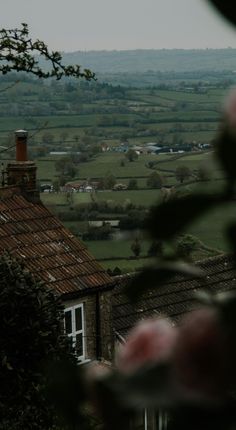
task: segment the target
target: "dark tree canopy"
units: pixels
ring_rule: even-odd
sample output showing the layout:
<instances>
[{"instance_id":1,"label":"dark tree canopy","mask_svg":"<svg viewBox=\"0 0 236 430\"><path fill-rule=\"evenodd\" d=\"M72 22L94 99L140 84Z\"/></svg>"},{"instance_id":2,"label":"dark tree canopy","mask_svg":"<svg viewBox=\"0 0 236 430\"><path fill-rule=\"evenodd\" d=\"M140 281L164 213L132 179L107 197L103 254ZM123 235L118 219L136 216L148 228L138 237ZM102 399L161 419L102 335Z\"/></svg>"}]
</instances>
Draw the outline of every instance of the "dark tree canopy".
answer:
<instances>
[{"instance_id":1,"label":"dark tree canopy","mask_svg":"<svg viewBox=\"0 0 236 430\"><path fill-rule=\"evenodd\" d=\"M163 184L163 180L161 176L158 172L155 171L151 173L147 179L147 186L151 188L161 188Z\"/></svg>"},{"instance_id":2,"label":"dark tree canopy","mask_svg":"<svg viewBox=\"0 0 236 430\"><path fill-rule=\"evenodd\" d=\"M176 169L175 174L176 178L181 184L187 179L191 176L191 172L189 168L186 166L178 166Z\"/></svg>"},{"instance_id":3,"label":"dark tree canopy","mask_svg":"<svg viewBox=\"0 0 236 430\"><path fill-rule=\"evenodd\" d=\"M68 77L83 78L87 80L94 79L95 75L90 70L86 69L81 70L81 66L77 65L69 65L67 66L62 63L62 56L59 52L55 51L50 52L46 44L42 41L37 39L33 41L29 34L28 24L22 23L21 28L9 29L0 29L0 73L5 74L13 71L30 73L40 78L47 78L54 77L58 80L64 77ZM38 58L40 57L49 62L51 67L51 71L47 71L40 67Z\"/></svg>"},{"instance_id":4,"label":"dark tree canopy","mask_svg":"<svg viewBox=\"0 0 236 430\"><path fill-rule=\"evenodd\" d=\"M136 238L131 245L131 250L134 254L135 257L138 258L141 252L141 246L140 242L138 238Z\"/></svg>"},{"instance_id":5,"label":"dark tree canopy","mask_svg":"<svg viewBox=\"0 0 236 430\"><path fill-rule=\"evenodd\" d=\"M43 283L34 279L31 274L24 269L22 264L6 253L0 257L0 385L0 429L22 429L26 430L31 429L43 430L52 429L57 419L53 406L45 395L48 377L47 367L52 363L67 362L72 364L74 359L69 350L69 345L67 339L63 334L63 308L59 300L52 291L46 288Z\"/></svg>"},{"instance_id":6,"label":"dark tree canopy","mask_svg":"<svg viewBox=\"0 0 236 430\"><path fill-rule=\"evenodd\" d=\"M135 161L138 157L138 155L136 151L131 148L125 153L126 158L131 162Z\"/></svg>"}]
</instances>

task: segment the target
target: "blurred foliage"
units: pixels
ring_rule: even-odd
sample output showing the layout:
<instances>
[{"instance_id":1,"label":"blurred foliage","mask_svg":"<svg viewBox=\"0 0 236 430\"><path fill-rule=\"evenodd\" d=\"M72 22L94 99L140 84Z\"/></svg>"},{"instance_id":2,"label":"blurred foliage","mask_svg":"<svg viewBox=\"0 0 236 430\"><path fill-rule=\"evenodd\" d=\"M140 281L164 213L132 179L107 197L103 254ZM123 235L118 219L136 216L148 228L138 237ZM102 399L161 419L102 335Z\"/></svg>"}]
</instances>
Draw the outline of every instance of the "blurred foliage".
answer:
<instances>
[{"instance_id":1,"label":"blurred foliage","mask_svg":"<svg viewBox=\"0 0 236 430\"><path fill-rule=\"evenodd\" d=\"M0 350L0 415L1 419L0 429L42 429L53 428L59 422L55 407L54 399L49 400L47 391L49 376L48 369L65 362L73 367L76 362L74 356L70 351L68 340L63 334L63 321L64 317L63 306L52 290L45 287L43 283L35 280L31 274L25 270L23 265L8 254L3 254L0 258L0 331L1 335Z\"/></svg>"},{"instance_id":2,"label":"blurred foliage","mask_svg":"<svg viewBox=\"0 0 236 430\"><path fill-rule=\"evenodd\" d=\"M236 24L236 8L235 3L231 0L226 0L223 2L220 0L209 0L212 5L228 20L233 24Z\"/></svg>"}]
</instances>

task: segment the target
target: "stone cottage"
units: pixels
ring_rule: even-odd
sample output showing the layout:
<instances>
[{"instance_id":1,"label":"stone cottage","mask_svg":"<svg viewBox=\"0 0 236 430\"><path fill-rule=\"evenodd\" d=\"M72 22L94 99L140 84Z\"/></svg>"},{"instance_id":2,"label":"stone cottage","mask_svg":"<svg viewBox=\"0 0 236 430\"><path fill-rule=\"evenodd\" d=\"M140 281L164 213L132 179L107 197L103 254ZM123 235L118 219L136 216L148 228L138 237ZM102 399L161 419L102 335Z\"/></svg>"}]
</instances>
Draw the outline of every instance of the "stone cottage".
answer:
<instances>
[{"instance_id":1,"label":"stone cottage","mask_svg":"<svg viewBox=\"0 0 236 430\"><path fill-rule=\"evenodd\" d=\"M16 133L16 161L9 163L6 170L6 183L0 190L0 252L7 250L14 256L23 260L26 268L34 275L43 280L45 284L61 296L65 306L65 327L67 335L72 337L77 349L78 358L83 361L94 359L112 360L113 347L113 334L111 316L110 298L114 283L112 279L88 251L82 242L75 237L62 224L41 202L36 184L36 163L27 160L27 132L19 129Z\"/></svg>"}]
</instances>

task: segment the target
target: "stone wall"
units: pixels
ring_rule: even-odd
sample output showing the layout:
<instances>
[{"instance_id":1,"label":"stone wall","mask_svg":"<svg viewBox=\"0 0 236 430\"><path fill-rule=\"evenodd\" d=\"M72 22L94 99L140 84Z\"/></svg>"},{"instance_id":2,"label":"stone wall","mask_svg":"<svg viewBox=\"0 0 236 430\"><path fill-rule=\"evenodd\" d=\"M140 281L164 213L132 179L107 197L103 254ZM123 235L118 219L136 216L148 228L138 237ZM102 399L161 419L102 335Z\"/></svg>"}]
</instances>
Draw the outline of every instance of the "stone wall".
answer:
<instances>
[{"instance_id":1,"label":"stone wall","mask_svg":"<svg viewBox=\"0 0 236 430\"><path fill-rule=\"evenodd\" d=\"M100 310L100 322L101 344L101 355L103 359L109 361L113 361L114 353L114 335L112 317L112 297L113 291L104 291L99 294Z\"/></svg>"}]
</instances>

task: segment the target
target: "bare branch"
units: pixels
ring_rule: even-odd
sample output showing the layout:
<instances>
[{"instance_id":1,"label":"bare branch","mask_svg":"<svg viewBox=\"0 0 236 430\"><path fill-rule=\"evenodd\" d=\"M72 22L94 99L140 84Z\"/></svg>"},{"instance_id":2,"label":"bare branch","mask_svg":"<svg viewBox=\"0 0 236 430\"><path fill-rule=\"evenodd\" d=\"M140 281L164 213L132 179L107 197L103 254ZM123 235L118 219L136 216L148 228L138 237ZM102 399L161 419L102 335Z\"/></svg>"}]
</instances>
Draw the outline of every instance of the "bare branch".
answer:
<instances>
[{"instance_id":1,"label":"bare branch","mask_svg":"<svg viewBox=\"0 0 236 430\"><path fill-rule=\"evenodd\" d=\"M89 80L95 79L95 74L87 69L81 69L81 66L77 65L69 65L67 66L62 63L62 56L59 52L55 51L50 52L46 44L40 40L33 41L29 35L28 25L22 22L21 28L11 29L0 29L0 73L6 74L12 71L30 73L40 78L47 78L54 77L59 81L63 76L88 79ZM42 57L51 63L51 71L46 71L40 67L37 57Z\"/></svg>"}]
</instances>

